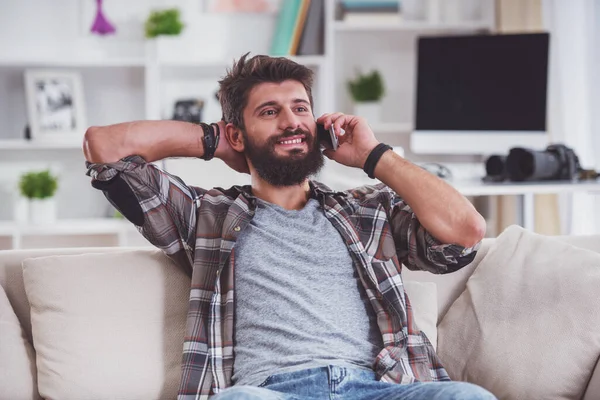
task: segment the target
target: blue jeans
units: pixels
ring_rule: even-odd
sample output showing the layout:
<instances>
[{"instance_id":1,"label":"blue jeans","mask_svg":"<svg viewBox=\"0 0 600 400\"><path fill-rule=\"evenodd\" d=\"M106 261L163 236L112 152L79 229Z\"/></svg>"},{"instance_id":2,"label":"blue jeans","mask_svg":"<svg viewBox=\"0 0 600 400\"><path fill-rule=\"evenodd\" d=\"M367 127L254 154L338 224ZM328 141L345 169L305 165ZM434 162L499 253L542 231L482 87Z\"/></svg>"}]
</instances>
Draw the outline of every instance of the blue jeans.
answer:
<instances>
[{"instance_id":1,"label":"blue jeans","mask_svg":"<svg viewBox=\"0 0 600 400\"><path fill-rule=\"evenodd\" d=\"M496 400L495 396L481 387L466 382L434 382L430 383L396 384L378 381L374 372L365 369L329 366L302 370L288 373L282 373L269 376L260 386L234 386L223 391L214 397L215 400L291 400L310 399L327 400L331 399L350 400Z\"/></svg>"}]
</instances>

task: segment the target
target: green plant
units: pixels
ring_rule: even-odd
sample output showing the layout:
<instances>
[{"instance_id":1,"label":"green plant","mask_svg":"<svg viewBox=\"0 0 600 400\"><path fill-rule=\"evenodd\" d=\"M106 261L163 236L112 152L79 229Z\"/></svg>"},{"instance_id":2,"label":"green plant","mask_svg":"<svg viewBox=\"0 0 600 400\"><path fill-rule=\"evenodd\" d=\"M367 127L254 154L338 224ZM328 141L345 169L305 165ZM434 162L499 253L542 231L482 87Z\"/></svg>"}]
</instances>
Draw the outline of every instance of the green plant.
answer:
<instances>
[{"instance_id":1,"label":"green plant","mask_svg":"<svg viewBox=\"0 0 600 400\"><path fill-rule=\"evenodd\" d=\"M19 186L22 195L30 199L44 199L52 197L55 193L58 187L58 179L51 174L49 170L36 172L34 171L23 174L20 179Z\"/></svg>"},{"instance_id":2,"label":"green plant","mask_svg":"<svg viewBox=\"0 0 600 400\"><path fill-rule=\"evenodd\" d=\"M369 74L364 74L358 73L356 79L348 81L348 89L355 102L380 101L385 92L383 79L378 71L373 71Z\"/></svg>"},{"instance_id":3,"label":"green plant","mask_svg":"<svg viewBox=\"0 0 600 400\"><path fill-rule=\"evenodd\" d=\"M183 29L184 25L180 20L180 11L174 7L170 9L158 10L152 10L145 23L145 34L146 38L153 38L162 35L178 35Z\"/></svg>"}]
</instances>

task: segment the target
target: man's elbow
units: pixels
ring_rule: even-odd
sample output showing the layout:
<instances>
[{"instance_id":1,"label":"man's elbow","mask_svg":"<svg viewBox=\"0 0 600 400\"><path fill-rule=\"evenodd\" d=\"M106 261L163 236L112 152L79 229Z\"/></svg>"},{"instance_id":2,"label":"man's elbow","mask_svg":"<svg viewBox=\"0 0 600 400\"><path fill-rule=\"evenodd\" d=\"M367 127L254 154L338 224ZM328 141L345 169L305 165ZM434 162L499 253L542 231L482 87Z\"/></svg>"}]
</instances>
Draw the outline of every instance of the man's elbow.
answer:
<instances>
[{"instance_id":1,"label":"man's elbow","mask_svg":"<svg viewBox=\"0 0 600 400\"><path fill-rule=\"evenodd\" d=\"M108 138L103 127L95 126L90 126L85 133L83 143L83 150L86 160L92 163L105 163L117 161L112 159L110 152L110 146L107 145Z\"/></svg>"},{"instance_id":2,"label":"man's elbow","mask_svg":"<svg viewBox=\"0 0 600 400\"><path fill-rule=\"evenodd\" d=\"M462 243L457 243L464 247L469 248L474 246L480 242L484 238L486 231L486 222L484 218L477 212L476 212L468 218L464 225L464 231L461 240Z\"/></svg>"}]
</instances>

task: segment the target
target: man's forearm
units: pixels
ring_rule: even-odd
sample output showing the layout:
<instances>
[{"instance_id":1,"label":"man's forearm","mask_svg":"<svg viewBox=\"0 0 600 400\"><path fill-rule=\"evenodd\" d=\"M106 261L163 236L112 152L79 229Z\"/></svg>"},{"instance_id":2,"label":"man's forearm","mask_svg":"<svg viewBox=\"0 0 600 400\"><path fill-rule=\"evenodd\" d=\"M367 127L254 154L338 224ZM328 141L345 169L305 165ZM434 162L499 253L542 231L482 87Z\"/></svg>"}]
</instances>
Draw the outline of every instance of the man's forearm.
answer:
<instances>
[{"instance_id":1,"label":"man's forearm","mask_svg":"<svg viewBox=\"0 0 600 400\"><path fill-rule=\"evenodd\" d=\"M91 127L86 132L83 147L84 153L87 160L94 163L104 163L115 162L129 155L141 155L148 163L170 157L201 157L204 153L203 140L203 131L200 126L186 122L165 120L163 121L136 121L98 127Z\"/></svg>"},{"instance_id":2,"label":"man's forearm","mask_svg":"<svg viewBox=\"0 0 600 400\"><path fill-rule=\"evenodd\" d=\"M473 246L481 240L485 233L485 221L468 200L451 186L439 178L408 161L391 151L387 151L381 158L375 168L375 177L395 191L406 203L410 205L423 227L437 239L443 242L469 247Z\"/></svg>"}]
</instances>

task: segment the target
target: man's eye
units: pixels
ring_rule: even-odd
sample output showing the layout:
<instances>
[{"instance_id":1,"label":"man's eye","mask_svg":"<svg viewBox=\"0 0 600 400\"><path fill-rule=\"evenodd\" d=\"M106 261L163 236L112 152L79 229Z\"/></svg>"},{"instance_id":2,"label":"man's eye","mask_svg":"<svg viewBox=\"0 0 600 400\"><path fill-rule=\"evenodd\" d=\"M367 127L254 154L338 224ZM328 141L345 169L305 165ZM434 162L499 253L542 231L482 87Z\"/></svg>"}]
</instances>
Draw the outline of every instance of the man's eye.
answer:
<instances>
[{"instance_id":1,"label":"man's eye","mask_svg":"<svg viewBox=\"0 0 600 400\"><path fill-rule=\"evenodd\" d=\"M299 107L296 109L300 112L304 112L309 110L306 107L302 106L300 107Z\"/></svg>"},{"instance_id":2,"label":"man's eye","mask_svg":"<svg viewBox=\"0 0 600 400\"><path fill-rule=\"evenodd\" d=\"M266 115L275 115L276 111L275 113L275 110L266 110L261 114Z\"/></svg>"}]
</instances>

